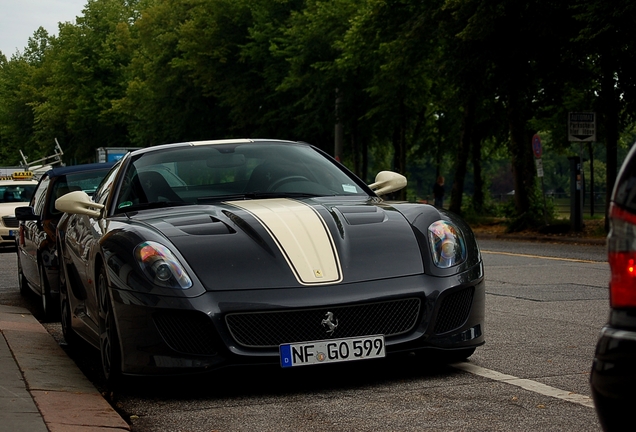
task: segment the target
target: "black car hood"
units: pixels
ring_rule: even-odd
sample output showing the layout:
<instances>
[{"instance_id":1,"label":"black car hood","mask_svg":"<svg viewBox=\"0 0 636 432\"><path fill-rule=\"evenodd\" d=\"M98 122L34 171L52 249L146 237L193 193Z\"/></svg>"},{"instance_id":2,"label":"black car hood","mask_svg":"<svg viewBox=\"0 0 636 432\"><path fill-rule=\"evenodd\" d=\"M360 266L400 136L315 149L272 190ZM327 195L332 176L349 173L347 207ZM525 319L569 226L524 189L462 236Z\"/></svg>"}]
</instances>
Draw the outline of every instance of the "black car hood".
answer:
<instances>
[{"instance_id":1,"label":"black car hood","mask_svg":"<svg viewBox=\"0 0 636 432\"><path fill-rule=\"evenodd\" d=\"M402 214L390 206L371 202L329 202L314 200L268 199L264 200L245 200L140 212L132 217L138 222L160 232L172 242L207 290L277 288L325 285L387 279L423 273L424 269L420 248L412 227Z\"/></svg>"}]
</instances>

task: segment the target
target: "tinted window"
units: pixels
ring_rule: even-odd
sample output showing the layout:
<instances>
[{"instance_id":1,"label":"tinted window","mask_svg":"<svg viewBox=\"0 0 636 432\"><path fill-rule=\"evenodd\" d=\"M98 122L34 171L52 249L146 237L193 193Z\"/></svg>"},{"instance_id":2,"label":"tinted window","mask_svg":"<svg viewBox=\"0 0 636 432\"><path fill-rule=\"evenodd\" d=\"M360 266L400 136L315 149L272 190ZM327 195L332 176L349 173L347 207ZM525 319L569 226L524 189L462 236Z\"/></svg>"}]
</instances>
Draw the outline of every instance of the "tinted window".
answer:
<instances>
[{"instance_id":1,"label":"tinted window","mask_svg":"<svg viewBox=\"0 0 636 432\"><path fill-rule=\"evenodd\" d=\"M0 186L0 203L19 202L29 202L31 198L36 187L35 183L32 185L20 185L16 184Z\"/></svg>"},{"instance_id":2,"label":"tinted window","mask_svg":"<svg viewBox=\"0 0 636 432\"><path fill-rule=\"evenodd\" d=\"M53 187L52 198L49 207L49 211L53 214L59 214L60 212L55 209L55 200L69 192L76 191L83 191L90 195L93 195L103 178L108 173L108 169L104 169L102 170L68 174L64 176L57 177Z\"/></svg>"},{"instance_id":3,"label":"tinted window","mask_svg":"<svg viewBox=\"0 0 636 432\"><path fill-rule=\"evenodd\" d=\"M95 202L100 203L105 205L107 199L110 191L117 176L119 169L120 165L119 163L112 167L111 169L102 180L98 188L95 192L93 199Z\"/></svg>"}]
</instances>

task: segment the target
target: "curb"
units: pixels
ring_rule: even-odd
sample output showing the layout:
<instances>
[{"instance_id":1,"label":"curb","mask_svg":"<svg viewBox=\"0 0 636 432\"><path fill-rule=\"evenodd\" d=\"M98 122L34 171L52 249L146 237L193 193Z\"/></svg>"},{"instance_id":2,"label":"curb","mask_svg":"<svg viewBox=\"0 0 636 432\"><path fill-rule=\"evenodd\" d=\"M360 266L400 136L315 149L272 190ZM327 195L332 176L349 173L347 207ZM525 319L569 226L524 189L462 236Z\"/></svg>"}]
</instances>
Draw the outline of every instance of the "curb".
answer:
<instances>
[{"instance_id":1,"label":"curb","mask_svg":"<svg viewBox=\"0 0 636 432\"><path fill-rule=\"evenodd\" d=\"M7 417L13 417L15 425L3 419L3 424L11 427L7 430L47 430L51 432L98 431L131 431L130 427L103 397L41 324L24 308L0 305L0 331L8 348L9 355L4 355L0 344L0 370L8 370L17 368L22 380L21 387L29 393L38 412L15 406L6 398L0 397L0 409ZM29 405L28 398L24 398L14 379L15 392L23 403ZM28 422L20 417L25 411L29 413ZM37 425L43 420L44 429ZM41 420L37 419L35 414L39 414Z\"/></svg>"},{"instance_id":2,"label":"curb","mask_svg":"<svg viewBox=\"0 0 636 432\"><path fill-rule=\"evenodd\" d=\"M481 239L494 240L525 241L539 242L556 243L582 244L593 245L606 245L606 238L600 238L570 237L563 237L540 235L535 235L527 236L511 234L499 234L475 233L475 237L479 240Z\"/></svg>"}]
</instances>

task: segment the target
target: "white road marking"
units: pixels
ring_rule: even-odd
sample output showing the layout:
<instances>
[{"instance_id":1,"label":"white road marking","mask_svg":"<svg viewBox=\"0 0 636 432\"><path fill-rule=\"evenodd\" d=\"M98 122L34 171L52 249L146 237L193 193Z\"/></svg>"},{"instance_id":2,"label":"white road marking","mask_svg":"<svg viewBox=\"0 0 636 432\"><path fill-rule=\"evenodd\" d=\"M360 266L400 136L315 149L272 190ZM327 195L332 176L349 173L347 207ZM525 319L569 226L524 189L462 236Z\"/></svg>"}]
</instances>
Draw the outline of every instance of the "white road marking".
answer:
<instances>
[{"instance_id":1,"label":"white road marking","mask_svg":"<svg viewBox=\"0 0 636 432\"><path fill-rule=\"evenodd\" d=\"M598 261L578 259L553 257L536 255L504 252L491 251L485 250L481 250L481 254L489 254L502 255L523 257L544 259L551 260L563 261L585 263L602 263L607 261Z\"/></svg>"},{"instance_id":2,"label":"white road marking","mask_svg":"<svg viewBox=\"0 0 636 432\"><path fill-rule=\"evenodd\" d=\"M566 391L527 379L522 379L514 376L501 373L465 362L451 364L452 366L460 370L497 381L509 384L543 395L560 399L588 407L594 408L593 400L588 396Z\"/></svg>"}]
</instances>

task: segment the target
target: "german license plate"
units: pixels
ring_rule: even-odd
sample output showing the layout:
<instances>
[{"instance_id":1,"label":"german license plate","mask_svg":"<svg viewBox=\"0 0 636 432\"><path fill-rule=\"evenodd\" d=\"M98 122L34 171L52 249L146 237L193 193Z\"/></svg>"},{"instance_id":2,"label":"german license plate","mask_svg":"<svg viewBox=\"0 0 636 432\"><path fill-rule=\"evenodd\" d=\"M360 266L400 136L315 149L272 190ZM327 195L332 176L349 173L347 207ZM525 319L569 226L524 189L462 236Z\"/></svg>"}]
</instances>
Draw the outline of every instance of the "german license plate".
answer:
<instances>
[{"instance_id":1,"label":"german license plate","mask_svg":"<svg viewBox=\"0 0 636 432\"><path fill-rule=\"evenodd\" d=\"M327 363L331 363L385 357L384 335L373 335L375 336L358 337L326 340L279 345L280 352L281 364L283 368L316 364Z\"/></svg>"},{"instance_id":2,"label":"german license plate","mask_svg":"<svg viewBox=\"0 0 636 432\"><path fill-rule=\"evenodd\" d=\"M11 237L15 237L17 233L17 231L15 230L9 230L9 236Z\"/></svg>"}]
</instances>

